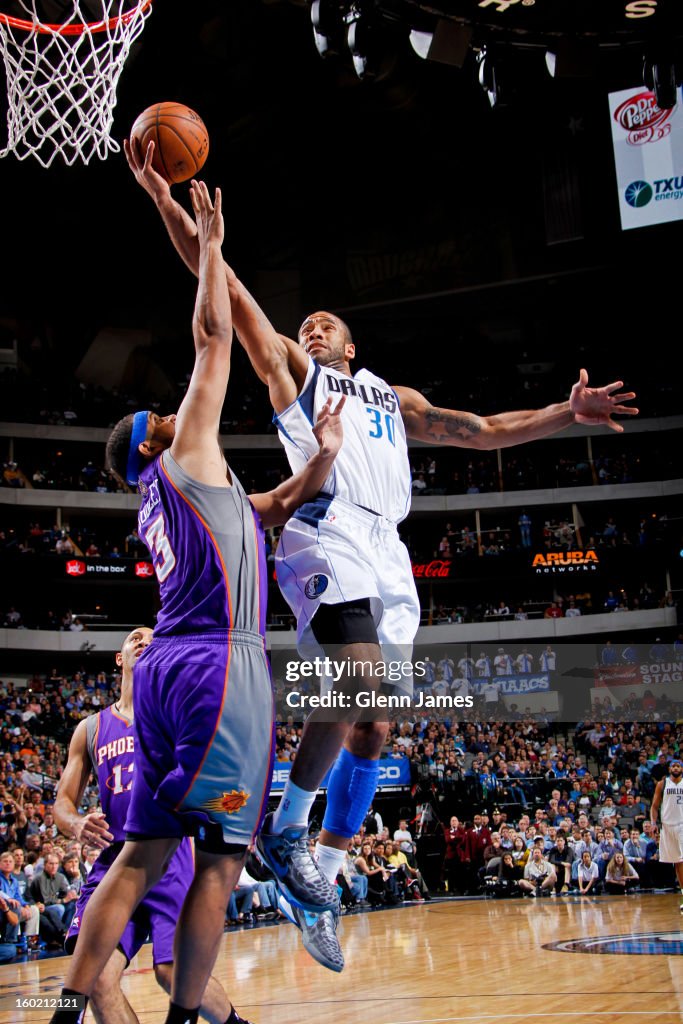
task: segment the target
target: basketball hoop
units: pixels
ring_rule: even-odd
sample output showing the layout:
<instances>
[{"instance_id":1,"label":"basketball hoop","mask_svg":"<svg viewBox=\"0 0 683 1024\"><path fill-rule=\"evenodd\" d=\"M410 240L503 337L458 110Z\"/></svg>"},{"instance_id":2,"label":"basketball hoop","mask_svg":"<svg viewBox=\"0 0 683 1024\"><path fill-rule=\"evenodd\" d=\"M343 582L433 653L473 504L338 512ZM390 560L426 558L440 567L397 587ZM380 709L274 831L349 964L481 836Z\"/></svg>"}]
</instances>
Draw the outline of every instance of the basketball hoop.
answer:
<instances>
[{"instance_id":1,"label":"basketball hoop","mask_svg":"<svg viewBox=\"0 0 683 1024\"><path fill-rule=\"evenodd\" d=\"M38 11L39 0L16 0L28 17L22 18L0 12L0 44L6 71L8 96L8 137L6 149L0 150L0 158L12 152L20 161L31 155L48 168L58 154L71 166L78 158L87 164L94 155L104 160L110 152L118 152L121 146L110 136L119 77L133 42L143 30L146 19L151 12L152 0L128 0L128 9L124 11L127 0L99 0L102 17L97 21L88 21L84 9L87 0L69 0L69 17L61 25L41 21Z\"/></svg>"}]
</instances>

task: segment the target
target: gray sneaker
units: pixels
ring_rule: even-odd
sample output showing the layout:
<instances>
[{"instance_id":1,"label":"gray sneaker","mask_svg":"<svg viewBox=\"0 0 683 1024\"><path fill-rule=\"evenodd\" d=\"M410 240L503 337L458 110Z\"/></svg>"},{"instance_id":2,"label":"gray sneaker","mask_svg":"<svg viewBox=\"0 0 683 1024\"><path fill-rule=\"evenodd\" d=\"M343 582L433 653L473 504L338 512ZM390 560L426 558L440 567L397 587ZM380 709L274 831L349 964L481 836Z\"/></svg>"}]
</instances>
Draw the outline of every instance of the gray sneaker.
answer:
<instances>
[{"instance_id":1,"label":"gray sneaker","mask_svg":"<svg viewBox=\"0 0 683 1024\"><path fill-rule=\"evenodd\" d=\"M278 905L287 918L299 928L302 933L304 947L311 957L323 966L335 972L341 972L344 967L344 956L336 933L339 917L338 910L313 914L289 903L279 895Z\"/></svg>"},{"instance_id":2,"label":"gray sneaker","mask_svg":"<svg viewBox=\"0 0 683 1024\"><path fill-rule=\"evenodd\" d=\"M338 889L326 880L308 849L307 837L308 827L289 827L279 835L273 835L268 831L272 821L272 813L265 818L262 830L257 840L256 851L260 859L273 872L278 888L292 905L307 911L319 914L324 911L336 911L338 903Z\"/></svg>"}]
</instances>

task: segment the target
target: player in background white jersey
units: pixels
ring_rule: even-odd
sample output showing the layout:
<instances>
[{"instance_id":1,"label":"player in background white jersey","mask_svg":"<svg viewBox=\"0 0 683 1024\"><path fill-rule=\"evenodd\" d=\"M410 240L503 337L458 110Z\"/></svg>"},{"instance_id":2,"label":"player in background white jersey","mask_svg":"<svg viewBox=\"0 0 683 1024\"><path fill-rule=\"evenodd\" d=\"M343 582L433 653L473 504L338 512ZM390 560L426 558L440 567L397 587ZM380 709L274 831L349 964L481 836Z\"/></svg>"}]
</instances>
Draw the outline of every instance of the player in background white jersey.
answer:
<instances>
[{"instance_id":1,"label":"player in background white jersey","mask_svg":"<svg viewBox=\"0 0 683 1024\"><path fill-rule=\"evenodd\" d=\"M669 774L658 782L654 793L651 808L651 822L656 825L658 813L661 817L661 828L659 858L660 862L674 864L678 882L683 896L683 761L674 758L669 764ZM679 908L683 913L683 902Z\"/></svg>"},{"instance_id":2,"label":"player in background white jersey","mask_svg":"<svg viewBox=\"0 0 683 1024\"><path fill-rule=\"evenodd\" d=\"M231 269L226 265L233 324L259 378L267 384L282 436L290 435L286 451L293 464L306 457L305 424L332 385L327 376L343 383L348 398L344 412L344 444L320 502L314 502L282 536L278 576L297 611L299 637L305 651L308 642L334 646L336 659L375 665L384 659L381 644L396 643L410 650L419 619L419 607L408 554L397 535L396 525L407 513L410 486L405 439L485 450L511 446L551 435L574 424L603 424L620 433L623 428L612 419L613 414L637 415L637 409L624 404L636 395L619 392L622 382L591 389L584 369L568 400L542 409L485 416L433 407L419 391L406 387L390 387L364 370L352 376L350 364L356 353L348 327L339 317L324 311L311 314L301 325L297 341L279 335ZM326 911L315 921L297 911L297 902L310 911L315 904L328 907L350 837L357 831L375 792L380 754L391 718L386 709L376 721L356 722L358 708L331 722L313 712L307 721L290 777L275 815L267 818L258 846L294 906L307 950L324 965L340 971L343 961L334 933L334 912ZM176 249L193 273L198 273L198 251L195 222L171 196L169 185L152 169L153 143L144 154L127 143L123 144L132 173L154 201ZM307 898L304 885L310 877L306 836L309 812L323 777L334 763L328 786L327 810L317 846L318 866L328 883ZM375 689L381 681L366 672L356 689ZM339 684L352 691L353 679Z\"/></svg>"}]
</instances>

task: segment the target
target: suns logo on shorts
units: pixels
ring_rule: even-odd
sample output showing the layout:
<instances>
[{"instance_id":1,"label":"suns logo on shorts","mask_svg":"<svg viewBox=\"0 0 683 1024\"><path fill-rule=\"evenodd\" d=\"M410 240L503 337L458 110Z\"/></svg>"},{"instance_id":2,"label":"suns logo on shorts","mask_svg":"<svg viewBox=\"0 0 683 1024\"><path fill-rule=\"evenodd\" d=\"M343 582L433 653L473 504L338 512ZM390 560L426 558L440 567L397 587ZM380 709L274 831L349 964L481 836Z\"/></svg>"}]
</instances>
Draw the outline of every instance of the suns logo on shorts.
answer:
<instances>
[{"instance_id":1,"label":"suns logo on shorts","mask_svg":"<svg viewBox=\"0 0 683 1024\"><path fill-rule=\"evenodd\" d=\"M207 810L226 812L230 814L236 813L244 807L249 799L250 795L244 791L238 791L233 789L230 793L224 792L222 797L209 800L205 805Z\"/></svg>"},{"instance_id":2,"label":"suns logo on shorts","mask_svg":"<svg viewBox=\"0 0 683 1024\"><path fill-rule=\"evenodd\" d=\"M308 579L304 587L305 595L310 599L318 597L327 589L329 581L328 577L323 574L315 574Z\"/></svg>"}]
</instances>

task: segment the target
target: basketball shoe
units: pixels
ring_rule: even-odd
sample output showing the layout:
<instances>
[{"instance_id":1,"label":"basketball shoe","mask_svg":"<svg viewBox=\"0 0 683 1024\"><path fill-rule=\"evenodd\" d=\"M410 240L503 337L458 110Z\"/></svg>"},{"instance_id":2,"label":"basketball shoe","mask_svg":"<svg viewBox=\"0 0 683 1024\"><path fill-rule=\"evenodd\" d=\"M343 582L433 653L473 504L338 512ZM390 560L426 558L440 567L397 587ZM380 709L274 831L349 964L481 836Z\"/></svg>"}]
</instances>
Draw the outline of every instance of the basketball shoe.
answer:
<instances>
[{"instance_id":1,"label":"basketball shoe","mask_svg":"<svg viewBox=\"0 0 683 1024\"><path fill-rule=\"evenodd\" d=\"M344 958L336 931L339 918L339 909L318 913L312 913L289 903L280 893L278 899L279 908L289 921L296 925L302 933L304 947L311 957L323 966L335 972L341 972L344 967Z\"/></svg>"},{"instance_id":2,"label":"basketball shoe","mask_svg":"<svg viewBox=\"0 0 683 1024\"><path fill-rule=\"evenodd\" d=\"M334 912L338 906L337 888L326 880L309 851L307 842L308 826L291 826L277 836L268 831L272 822L272 813L266 816L256 844L256 852L260 859L273 873L278 888L291 905L314 914L320 914L325 911Z\"/></svg>"}]
</instances>

